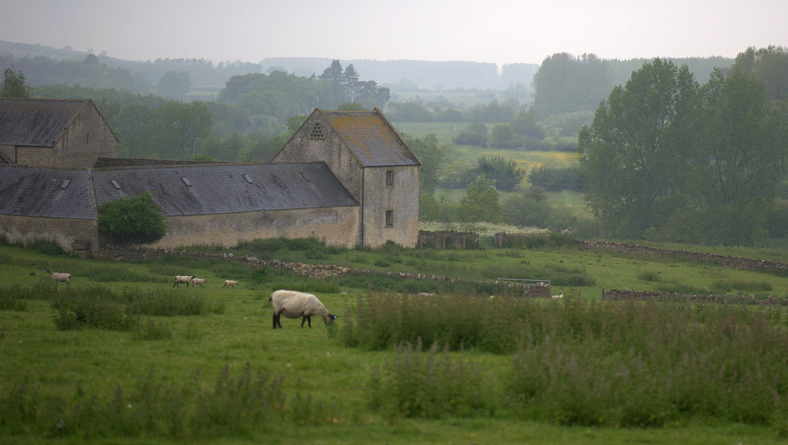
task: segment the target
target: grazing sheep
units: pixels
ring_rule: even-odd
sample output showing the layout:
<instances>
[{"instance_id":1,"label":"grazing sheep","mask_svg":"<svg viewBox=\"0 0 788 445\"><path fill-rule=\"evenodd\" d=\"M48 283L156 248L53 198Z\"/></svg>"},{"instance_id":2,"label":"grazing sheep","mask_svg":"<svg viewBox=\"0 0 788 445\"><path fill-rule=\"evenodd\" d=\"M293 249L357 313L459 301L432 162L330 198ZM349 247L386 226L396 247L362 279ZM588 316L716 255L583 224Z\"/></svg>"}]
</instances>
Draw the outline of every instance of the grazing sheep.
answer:
<instances>
[{"instance_id":1,"label":"grazing sheep","mask_svg":"<svg viewBox=\"0 0 788 445\"><path fill-rule=\"evenodd\" d=\"M553 294L552 299L562 299L564 294L562 293L558 295L554 295Z\"/></svg>"},{"instance_id":2,"label":"grazing sheep","mask_svg":"<svg viewBox=\"0 0 788 445\"><path fill-rule=\"evenodd\" d=\"M173 287L179 287L179 284L184 283L185 283L188 289L189 285L189 282L193 280L196 276L182 276L178 275L180 276L175 276L175 279Z\"/></svg>"},{"instance_id":3,"label":"grazing sheep","mask_svg":"<svg viewBox=\"0 0 788 445\"><path fill-rule=\"evenodd\" d=\"M421 296L434 296L435 294L436 293L420 292L416 295Z\"/></svg>"},{"instance_id":4,"label":"grazing sheep","mask_svg":"<svg viewBox=\"0 0 788 445\"><path fill-rule=\"evenodd\" d=\"M223 288L228 287L232 287L233 289L236 288L234 287L239 285L239 281L229 280L225 280Z\"/></svg>"},{"instance_id":5,"label":"grazing sheep","mask_svg":"<svg viewBox=\"0 0 788 445\"><path fill-rule=\"evenodd\" d=\"M69 285L70 287L70 281L71 275L68 273L55 273L48 269L45 269L45 272L49 273L56 285L60 282L66 282L68 287Z\"/></svg>"},{"instance_id":6,"label":"grazing sheep","mask_svg":"<svg viewBox=\"0 0 788 445\"><path fill-rule=\"evenodd\" d=\"M205 286L203 285L207 283L207 279L201 278L193 278L191 281L192 285L195 286L199 285L202 289L203 287Z\"/></svg>"},{"instance_id":7,"label":"grazing sheep","mask_svg":"<svg viewBox=\"0 0 788 445\"><path fill-rule=\"evenodd\" d=\"M280 320L281 315L295 319L303 316L301 325L302 329L305 321L308 325L311 329L311 316L316 315L322 316L326 324L332 323L338 316L330 314L322 302L314 295L297 291L277 290L270 295L269 301L273 303L274 308L273 321L273 328L282 328Z\"/></svg>"}]
</instances>

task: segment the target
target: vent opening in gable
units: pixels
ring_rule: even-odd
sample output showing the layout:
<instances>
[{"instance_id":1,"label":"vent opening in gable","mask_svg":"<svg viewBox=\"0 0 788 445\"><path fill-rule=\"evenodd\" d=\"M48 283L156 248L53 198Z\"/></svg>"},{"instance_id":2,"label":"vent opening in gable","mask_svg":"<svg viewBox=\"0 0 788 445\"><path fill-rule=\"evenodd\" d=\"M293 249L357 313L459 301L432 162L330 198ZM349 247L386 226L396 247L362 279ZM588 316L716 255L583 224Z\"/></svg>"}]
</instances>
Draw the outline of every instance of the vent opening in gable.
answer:
<instances>
[{"instance_id":1,"label":"vent opening in gable","mask_svg":"<svg viewBox=\"0 0 788 445\"><path fill-rule=\"evenodd\" d=\"M314 123L311 129L310 136L309 134L310 139L324 139L324 135L323 133L321 124L319 122L315 122L317 123Z\"/></svg>"}]
</instances>

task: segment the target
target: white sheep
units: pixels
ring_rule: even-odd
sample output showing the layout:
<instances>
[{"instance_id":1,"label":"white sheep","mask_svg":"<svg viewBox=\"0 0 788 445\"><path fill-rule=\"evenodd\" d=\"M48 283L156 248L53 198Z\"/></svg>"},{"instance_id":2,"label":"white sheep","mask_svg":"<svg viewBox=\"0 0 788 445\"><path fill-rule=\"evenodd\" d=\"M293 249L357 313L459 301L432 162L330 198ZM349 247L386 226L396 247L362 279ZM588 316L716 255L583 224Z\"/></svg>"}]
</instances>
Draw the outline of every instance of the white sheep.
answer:
<instances>
[{"instance_id":1,"label":"white sheep","mask_svg":"<svg viewBox=\"0 0 788 445\"><path fill-rule=\"evenodd\" d=\"M562 293L558 295L554 295L553 294L552 299L562 299L564 294Z\"/></svg>"},{"instance_id":2,"label":"white sheep","mask_svg":"<svg viewBox=\"0 0 788 445\"><path fill-rule=\"evenodd\" d=\"M227 287L231 287L234 289L236 285L237 286L239 285L239 281L229 280L225 280L223 287L223 288Z\"/></svg>"},{"instance_id":3,"label":"white sheep","mask_svg":"<svg viewBox=\"0 0 788 445\"><path fill-rule=\"evenodd\" d=\"M269 301L273 303L274 308L273 321L273 328L282 328L280 320L281 315L294 319L302 317L301 328L306 321L311 329L311 316L316 315L321 315L327 325L332 323L338 316L330 314L322 302L314 295L297 291L277 290L270 295Z\"/></svg>"},{"instance_id":4,"label":"white sheep","mask_svg":"<svg viewBox=\"0 0 788 445\"><path fill-rule=\"evenodd\" d=\"M202 289L203 287L205 286L203 285L207 283L207 279L201 278L193 278L191 281L192 285L195 286L199 285Z\"/></svg>"},{"instance_id":5,"label":"white sheep","mask_svg":"<svg viewBox=\"0 0 788 445\"><path fill-rule=\"evenodd\" d=\"M173 286L174 287L179 287L179 284L184 283L186 284L187 288L189 287L189 283L196 277L194 276L183 276L177 275L179 276L175 276L175 280Z\"/></svg>"},{"instance_id":6,"label":"white sheep","mask_svg":"<svg viewBox=\"0 0 788 445\"><path fill-rule=\"evenodd\" d=\"M45 272L49 273L56 285L60 282L66 282L68 287L70 285L70 281L71 275L68 273L55 273L48 269L45 269Z\"/></svg>"}]
</instances>

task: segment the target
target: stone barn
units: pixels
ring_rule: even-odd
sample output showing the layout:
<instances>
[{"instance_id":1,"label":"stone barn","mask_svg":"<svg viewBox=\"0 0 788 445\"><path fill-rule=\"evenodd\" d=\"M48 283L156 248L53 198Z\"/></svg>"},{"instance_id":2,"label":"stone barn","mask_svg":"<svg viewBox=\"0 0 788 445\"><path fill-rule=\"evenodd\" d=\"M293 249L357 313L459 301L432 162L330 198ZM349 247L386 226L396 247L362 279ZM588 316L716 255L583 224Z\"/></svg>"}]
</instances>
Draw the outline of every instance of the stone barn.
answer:
<instances>
[{"instance_id":1,"label":"stone barn","mask_svg":"<svg viewBox=\"0 0 788 445\"><path fill-rule=\"evenodd\" d=\"M104 201L140 195L147 190L164 213L168 233L153 246L172 248L195 244L217 244L228 247L256 238L286 237L290 238L313 237L325 240L327 244L348 247L359 245L379 246L390 240L409 247L415 246L418 235L418 160L379 110L364 112L332 112L317 109L307 120L276 157L274 164L241 164L117 159L117 147L112 158L103 157L91 168L50 168L0 164L0 233L12 242L25 242L37 239L53 239L67 251L85 250L97 255L106 239L97 229L98 208Z\"/></svg>"},{"instance_id":2,"label":"stone barn","mask_svg":"<svg viewBox=\"0 0 788 445\"><path fill-rule=\"evenodd\" d=\"M118 157L118 140L91 100L19 99L1 98L0 103L0 163L16 165L69 168L91 168L99 157Z\"/></svg>"},{"instance_id":3,"label":"stone barn","mask_svg":"<svg viewBox=\"0 0 788 445\"><path fill-rule=\"evenodd\" d=\"M419 170L420 162L379 109L369 111L325 111L318 109L314 111L274 159L273 163L296 162L325 162L360 205L361 218L357 244L376 247L390 240L407 247L415 247L418 235L419 183Z\"/></svg>"}]
</instances>

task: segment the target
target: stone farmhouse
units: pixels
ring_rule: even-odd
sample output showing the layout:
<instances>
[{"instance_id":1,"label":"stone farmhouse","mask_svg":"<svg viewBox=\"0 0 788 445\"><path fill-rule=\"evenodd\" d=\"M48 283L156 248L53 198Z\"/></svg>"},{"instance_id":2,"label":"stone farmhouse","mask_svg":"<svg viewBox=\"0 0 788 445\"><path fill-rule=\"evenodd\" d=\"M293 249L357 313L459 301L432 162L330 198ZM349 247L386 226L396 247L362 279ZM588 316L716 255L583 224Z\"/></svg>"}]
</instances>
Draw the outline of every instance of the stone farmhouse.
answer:
<instances>
[{"instance_id":1,"label":"stone farmhouse","mask_svg":"<svg viewBox=\"0 0 788 445\"><path fill-rule=\"evenodd\" d=\"M152 247L174 248L194 244L217 244L230 247L248 239L278 237L316 237L331 245L350 247L360 245L376 247L391 241L414 248L418 235L418 168L420 163L380 110L346 112L315 110L270 164L243 164L117 159L117 140L91 101L51 101L35 108L36 100L11 100L9 108L32 108L43 116L18 118L28 129L5 123L7 102L0 101L0 165L0 234L12 242L26 242L36 239L53 239L67 251L88 251L97 256L108 238L98 231L98 208L104 201L150 193L165 215L167 234ZM103 124L111 137L95 140ZM85 136L84 145L68 145L76 136ZM59 119L47 114L64 115L72 109L71 119ZM50 137L57 125L66 133ZM54 141L47 147L40 141L50 139ZM47 133L46 139L32 136ZM67 162L65 153L73 153Z\"/></svg>"},{"instance_id":2,"label":"stone farmhouse","mask_svg":"<svg viewBox=\"0 0 788 445\"><path fill-rule=\"evenodd\" d=\"M84 168L93 166L99 157L118 157L118 140L91 100L19 99L11 99L1 98L0 103L0 164L27 165L67 168Z\"/></svg>"}]
</instances>

